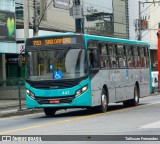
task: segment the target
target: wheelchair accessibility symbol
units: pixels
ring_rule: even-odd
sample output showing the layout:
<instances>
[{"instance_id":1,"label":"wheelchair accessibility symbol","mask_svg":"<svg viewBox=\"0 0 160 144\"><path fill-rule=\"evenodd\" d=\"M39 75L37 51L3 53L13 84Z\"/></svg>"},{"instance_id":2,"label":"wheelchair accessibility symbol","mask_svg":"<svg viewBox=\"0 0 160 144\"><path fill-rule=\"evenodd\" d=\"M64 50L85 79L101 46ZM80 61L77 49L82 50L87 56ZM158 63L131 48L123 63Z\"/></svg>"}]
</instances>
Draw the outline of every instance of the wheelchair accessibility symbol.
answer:
<instances>
[{"instance_id":1,"label":"wheelchair accessibility symbol","mask_svg":"<svg viewBox=\"0 0 160 144\"><path fill-rule=\"evenodd\" d=\"M62 71L54 71L54 78L55 80L62 79Z\"/></svg>"}]
</instances>

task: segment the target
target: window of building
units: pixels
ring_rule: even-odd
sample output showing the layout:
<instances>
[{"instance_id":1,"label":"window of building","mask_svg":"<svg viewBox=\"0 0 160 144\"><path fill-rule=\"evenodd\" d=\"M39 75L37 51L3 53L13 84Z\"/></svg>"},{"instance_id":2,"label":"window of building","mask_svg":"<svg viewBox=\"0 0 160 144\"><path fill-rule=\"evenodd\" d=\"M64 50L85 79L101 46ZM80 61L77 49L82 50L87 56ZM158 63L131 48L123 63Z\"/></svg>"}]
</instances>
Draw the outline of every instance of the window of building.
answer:
<instances>
[{"instance_id":1,"label":"window of building","mask_svg":"<svg viewBox=\"0 0 160 144\"><path fill-rule=\"evenodd\" d=\"M16 19L23 19L23 6L22 2L20 3L16 3Z\"/></svg>"},{"instance_id":2,"label":"window of building","mask_svg":"<svg viewBox=\"0 0 160 144\"><path fill-rule=\"evenodd\" d=\"M4 11L15 12L15 0L0 0L0 10Z\"/></svg>"}]
</instances>

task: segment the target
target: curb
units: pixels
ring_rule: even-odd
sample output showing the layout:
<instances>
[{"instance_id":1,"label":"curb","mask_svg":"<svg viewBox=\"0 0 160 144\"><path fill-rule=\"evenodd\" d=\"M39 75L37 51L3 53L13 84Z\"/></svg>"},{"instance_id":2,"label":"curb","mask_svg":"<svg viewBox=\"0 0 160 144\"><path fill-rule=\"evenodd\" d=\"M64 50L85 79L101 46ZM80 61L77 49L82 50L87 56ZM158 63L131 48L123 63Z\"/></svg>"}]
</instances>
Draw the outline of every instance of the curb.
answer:
<instances>
[{"instance_id":1,"label":"curb","mask_svg":"<svg viewBox=\"0 0 160 144\"><path fill-rule=\"evenodd\" d=\"M2 110L14 108L19 108L19 107L18 103L17 105L12 104L14 105L6 106L1 106L0 109ZM26 107L26 105L24 104L22 104L21 107Z\"/></svg>"},{"instance_id":2,"label":"curb","mask_svg":"<svg viewBox=\"0 0 160 144\"><path fill-rule=\"evenodd\" d=\"M20 111L18 111L18 110L14 112L9 112L2 114L0 112L0 118L4 118L14 116L19 116L31 114L43 112L43 109L24 109Z\"/></svg>"}]
</instances>

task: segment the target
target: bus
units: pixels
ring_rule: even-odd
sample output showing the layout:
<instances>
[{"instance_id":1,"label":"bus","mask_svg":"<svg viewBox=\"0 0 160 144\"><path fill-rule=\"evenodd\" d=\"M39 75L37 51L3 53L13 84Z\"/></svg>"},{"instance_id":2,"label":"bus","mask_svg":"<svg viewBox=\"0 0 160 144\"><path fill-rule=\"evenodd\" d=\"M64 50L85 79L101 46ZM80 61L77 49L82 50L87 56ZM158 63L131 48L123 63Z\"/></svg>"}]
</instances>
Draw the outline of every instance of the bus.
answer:
<instances>
[{"instance_id":1,"label":"bus","mask_svg":"<svg viewBox=\"0 0 160 144\"><path fill-rule=\"evenodd\" d=\"M26 105L28 109L35 108L43 108L46 116L54 116L57 110L72 108L83 108L90 109L94 108L100 112L106 112L109 104L122 102L126 106L136 106L139 102L139 98L149 95L150 91L150 63L149 44L145 42L139 41L116 38L85 34L67 33L61 33L59 34L44 36L37 36L26 40L25 48L26 60L26 79L25 83L26 91Z\"/></svg>"}]
</instances>

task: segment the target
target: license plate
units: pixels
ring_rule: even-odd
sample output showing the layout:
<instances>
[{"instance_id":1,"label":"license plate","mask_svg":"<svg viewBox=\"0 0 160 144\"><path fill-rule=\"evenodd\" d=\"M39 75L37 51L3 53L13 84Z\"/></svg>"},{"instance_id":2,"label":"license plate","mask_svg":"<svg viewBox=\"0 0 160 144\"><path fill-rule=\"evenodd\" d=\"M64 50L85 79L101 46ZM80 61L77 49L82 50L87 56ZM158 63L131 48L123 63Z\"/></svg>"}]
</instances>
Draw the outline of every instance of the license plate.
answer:
<instances>
[{"instance_id":1,"label":"license plate","mask_svg":"<svg viewBox=\"0 0 160 144\"><path fill-rule=\"evenodd\" d=\"M49 103L52 104L57 104L61 102L58 100L49 100Z\"/></svg>"}]
</instances>

